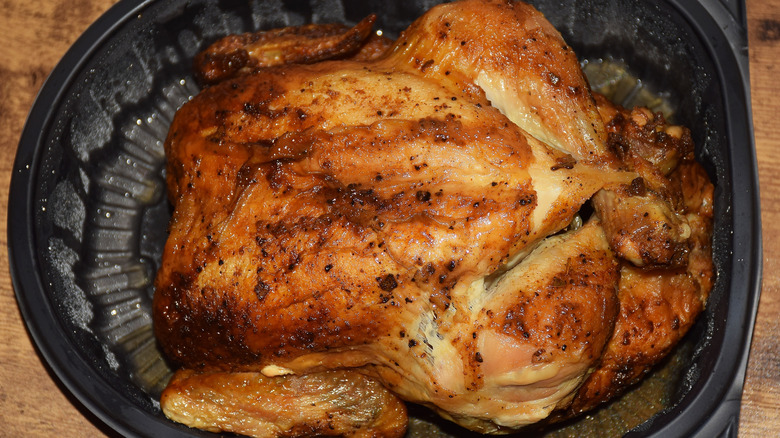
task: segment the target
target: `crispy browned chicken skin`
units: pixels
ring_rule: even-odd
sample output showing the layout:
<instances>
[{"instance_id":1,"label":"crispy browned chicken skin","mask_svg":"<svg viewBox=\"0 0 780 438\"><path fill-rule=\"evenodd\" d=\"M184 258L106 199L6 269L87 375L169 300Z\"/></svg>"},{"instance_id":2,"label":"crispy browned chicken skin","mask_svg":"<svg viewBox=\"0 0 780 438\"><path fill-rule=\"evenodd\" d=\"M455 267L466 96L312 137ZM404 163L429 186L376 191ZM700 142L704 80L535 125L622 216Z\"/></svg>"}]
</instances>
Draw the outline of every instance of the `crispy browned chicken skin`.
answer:
<instances>
[{"instance_id":1,"label":"crispy browned chicken skin","mask_svg":"<svg viewBox=\"0 0 780 438\"><path fill-rule=\"evenodd\" d=\"M695 160L689 132L643 109L626 110L592 95L573 52L540 13L522 2L466 0L433 8L409 27L386 52L386 41L370 37L363 22L354 28L290 29L219 41L195 61L200 77L220 78L220 63L202 62L241 52L242 67L226 66L224 76L178 111L166 142L168 190L174 211L156 288L154 320L157 336L171 361L186 369L188 391L217 391L193 412L169 402L184 394L180 377L165 391L163 410L178 421L203 428L215 400L228 398L238 405L261 386L246 386L247 372L260 379L300 379L313 373L342 369L350 377L331 384L343 387L377 381L402 399L426 405L463 426L486 433L513 430L544 419L568 417L600 404L636 381L682 337L704 305L712 283L711 248L712 185ZM267 406L243 409L234 421L208 427L239 432L238 423L270 421ZM390 437L386 424L403 424L405 412L389 410L396 420L360 423L352 429ZM262 64L268 53L295 52L278 63ZM579 226L581 206L591 202L595 213ZM219 374L222 390L214 389L214 372Z\"/></svg>"}]
</instances>

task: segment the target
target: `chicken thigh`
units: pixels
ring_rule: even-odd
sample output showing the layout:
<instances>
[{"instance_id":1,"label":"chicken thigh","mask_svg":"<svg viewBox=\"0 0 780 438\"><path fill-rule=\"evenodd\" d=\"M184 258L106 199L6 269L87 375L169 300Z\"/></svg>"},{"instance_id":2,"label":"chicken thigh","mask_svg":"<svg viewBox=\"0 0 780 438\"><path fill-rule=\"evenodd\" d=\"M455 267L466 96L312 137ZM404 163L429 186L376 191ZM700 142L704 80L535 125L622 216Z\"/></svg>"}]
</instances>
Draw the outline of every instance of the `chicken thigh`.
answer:
<instances>
[{"instance_id":1,"label":"chicken thigh","mask_svg":"<svg viewBox=\"0 0 780 438\"><path fill-rule=\"evenodd\" d=\"M248 60L184 105L174 119L166 143L168 193L174 209L155 293L154 322L159 342L174 365L187 369L188 385L213 385L214 375L237 377L221 394L231 398L246 390L246 372L280 380L333 370L377 382L404 400L421 403L469 429L492 433L517 429L549 417L573 415L600 403L636 380L683 335L705 301L712 269L709 248L711 185L683 145L685 129L673 129L662 154L649 153L652 134L636 135L650 123L630 125L630 112L595 100L572 51L542 15L527 4L492 0L466 0L436 7L412 24L385 53L382 41L370 40L371 49L341 45L335 53L270 66ZM628 297L653 295L667 306L656 312L658 321L677 325L639 361L620 336L644 338ZM268 43L307 32L278 32L268 37L245 37L244 44ZM212 46L209 59L244 50L233 43ZM162 403L168 416L195 425L178 405ZM163 400L176 400L183 385L171 383ZM580 209L592 201L595 212L581 224ZM364 23L345 33L368 39ZM329 53L335 45L316 38L311 43ZM350 40L335 33L324 36L330 42ZM221 423L221 430L239 430Z\"/></svg>"}]
</instances>

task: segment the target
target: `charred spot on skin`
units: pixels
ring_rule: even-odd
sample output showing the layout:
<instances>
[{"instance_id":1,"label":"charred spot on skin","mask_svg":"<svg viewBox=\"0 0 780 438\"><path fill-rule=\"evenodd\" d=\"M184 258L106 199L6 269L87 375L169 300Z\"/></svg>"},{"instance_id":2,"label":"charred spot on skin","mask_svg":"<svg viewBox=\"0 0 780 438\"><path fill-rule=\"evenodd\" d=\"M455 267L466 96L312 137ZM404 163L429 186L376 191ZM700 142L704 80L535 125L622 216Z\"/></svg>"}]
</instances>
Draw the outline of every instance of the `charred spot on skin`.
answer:
<instances>
[{"instance_id":1,"label":"charred spot on skin","mask_svg":"<svg viewBox=\"0 0 780 438\"><path fill-rule=\"evenodd\" d=\"M288 264L288 269L289 271L293 271L297 266L300 262L300 255L298 255L296 254L292 261Z\"/></svg>"},{"instance_id":2,"label":"charred spot on skin","mask_svg":"<svg viewBox=\"0 0 780 438\"><path fill-rule=\"evenodd\" d=\"M388 274L383 277L377 277L377 281L379 286L383 291L390 292L395 289L398 285L396 278L393 274Z\"/></svg>"},{"instance_id":3,"label":"charred spot on skin","mask_svg":"<svg viewBox=\"0 0 780 438\"><path fill-rule=\"evenodd\" d=\"M667 133L663 131L657 131L659 132L654 132L654 141L657 143L663 143L669 141L670 136Z\"/></svg>"},{"instance_id":4,"label":"charred spot on skin","mask_svg":"<svg viewBox=\"0 0 780 438\"><path fill-rule=\"evenodd\" d=\"M555 164L551 168L552 171L556 171L560 169L566 169L570 170L573 169L576 163L576 159L570 155L565 155L567 156L557 158Z\"/></svg>"},{"instance_id":5,"label":"charred spot on skin","mask_svg":"<svg viewBox=\"0 0 780 438\"><path fill-rule=\"evenodd\" d=\"M480 352L476 352L475 354L475 358L476 362L481 363L483 362L483 358Z\"/></svg>"},{"instance_id":6,"label":"charred spot on skin","mask_svg":"<svg viewBox=\"0 0 780 438\"><path fill-rule=\"evenodd\" d=\"M536 195L534 194L528 194L526 197L522 198L518 201L521 206L526 206L535 203L536 199Z\"/></svg>"},{"instance_id":7,"label":"charred spot on skin","mask_svg":"<svg viewBox=\"0 0 780 438\"><path fill-rule=\"evenodd\" d=\"M426 202L430 201L431 197L431 193L428 191L417 191L415 195L415 197L418 201L422 202Z\"/></svg>"},{"instance_id":8,"label":"charred spot on skin","mask_svg":"<svg viewBox=\"0 0 780 438\"><path fill-rule=\"evenodd\" d=\"M633 366L629 364L625 364L618 368L615 373L614 380L618 382L622 386L627 382L629 382L633 374L633 370L634 370Z\"/></svg>"},{"instance_id":9,"label":"charred spot on skin","mask_svg":"<svg viewBox=\"0 0 780 438\"><path fill-rule=\"evenodd\" d=\"M644 180L642 177L638 177L633 179L630 184L628 188L628 192L629 196L639 196L639 197L647 195L647 188Z\"/></svg>"},{"instance_id":10,"label":"charred spot on skin","mask_svg":"<svg viewBox=\"0 0 780 438\"><path fill-rule=\"evenodd\" d=\"M237 187L242 188L247 187L254 184L258 182L256 178L256 173L257 169L253 166L249 165L243 165L237 173L236 177Z\"/></svg>"},{"instance_id":11,"label":"charred spot on skin","mask_svg":"<svg viewBox=\"0 0 780 438\"><path fill-rule=\"evenodd\" d=\"M257 283L254 288L254 292L259 302L262 302L271 290L270 286L261 280L258 279Z\"/></svg>"},{"instance_id":12,"label":"charred spot on skin","mask_svg":"<svg viewBox=\"0 0 780 438\"><path fill-rule=\"evenodd\" d=\"M265 115L269 114L268 106L261 103L245 102L243 106L243 112L249 115L256 117L261 117Z\"/></svg>"},{"instance_id":13,"label":"charred spot on skin","mask_svg":"<svg viewBox=\"0 0 780 438\"><path fill-rule=\"evenodd\" d=\"M622 135L618 133L610 132L607 139L607 148L617 156L621 160L625 160L628 153L628 147L626 143L625 139ZM619 117L623 118L619 114L613 121Z\"/></svg>"}]
</instances>

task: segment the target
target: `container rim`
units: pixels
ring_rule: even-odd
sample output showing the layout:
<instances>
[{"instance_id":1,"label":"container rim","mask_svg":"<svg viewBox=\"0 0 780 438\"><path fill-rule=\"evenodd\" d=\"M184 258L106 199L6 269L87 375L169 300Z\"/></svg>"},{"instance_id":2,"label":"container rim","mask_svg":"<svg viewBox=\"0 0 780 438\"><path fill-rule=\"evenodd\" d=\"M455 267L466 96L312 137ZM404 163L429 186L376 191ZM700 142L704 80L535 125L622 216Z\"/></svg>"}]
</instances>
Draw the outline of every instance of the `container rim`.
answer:
<instances>
[{"instance_id":1,"label":"container rim","mask_svg":"<svg viewBox=\"0 0 780 438\"><path fill-rule=\"evenodd\" d=\"M759 189L751 115L746 30L743 13L741 18L734 14L744 10L744 2L729 0L725 4L715 0L660 0L677 10L698 34L717 66L726 107L731 109L727 115L727 140L730 145L744 145L744 150L729 148L732 171L744 184L734 189L741 191L733 199L733 261L730 291L744 291L746 300L732 300L729 306L727 324L740 324L748 329L732 330L724 329L724 351L710 375L702 377L706 387L696 394L689 393L674 408L662 414L641 430L629 432L626 436L736 436L743 383L759 299L762 268L762 250ZM54 308L45 293L46 288L39 273L41 266L36 249L34 199L43 143L57 110L80 70L103 44L152 4L155 0L120 0L91 25L74 43L47 78L37 96L24 126L15 158L8 202L8 240L9 264L13 286L22 316L38 351L58 378L83 405L111 428L126 436L201 436L200 432L172 424L163 418L154 416L134 405L127 397L97 377L87 361L59 339L46 336L63 331ZM713 408L712 399L722 401ZM727 83L742 86L725 87Z\"/></svg>"}]
</instances>

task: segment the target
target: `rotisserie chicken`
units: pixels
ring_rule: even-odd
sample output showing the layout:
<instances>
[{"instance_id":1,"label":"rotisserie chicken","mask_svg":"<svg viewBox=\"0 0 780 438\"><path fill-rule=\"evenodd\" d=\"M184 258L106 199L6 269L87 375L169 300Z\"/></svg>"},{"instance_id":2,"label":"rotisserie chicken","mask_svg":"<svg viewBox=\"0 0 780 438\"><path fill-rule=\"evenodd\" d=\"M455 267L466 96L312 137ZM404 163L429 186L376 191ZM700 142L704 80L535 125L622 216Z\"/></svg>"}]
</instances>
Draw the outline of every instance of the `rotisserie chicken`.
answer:
<instances>
[{"instance_id":1,"label":"rotisserie chicken","mask_svg":"<svg viewBox=\"0 0 780 438\"><path fill-rule=\"evenodd\" d=\"M160 344L179 371L163 395L161 406L169 417L194 427L266 436L322 435L401 436L406 412L396 398L425 405L468 429L489 433L509 432L533 423L571 417L609 399L637 381L679 341L704 307L713 279L710 243L713 189L705 172L694 160L690 132L643 108L623 109L592 93L572 50L539 12L527 4L500 0L465 0L432 8L391 43L370 33L373 16L352 27L316 25L228 37L196 57L196 74L209 86L177 112L166 142L168 192L174 209L155 294L154 323Z\"/></svg>"}]
</instances>

